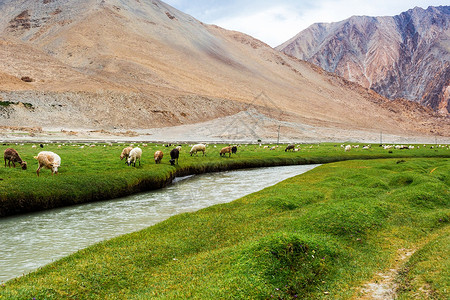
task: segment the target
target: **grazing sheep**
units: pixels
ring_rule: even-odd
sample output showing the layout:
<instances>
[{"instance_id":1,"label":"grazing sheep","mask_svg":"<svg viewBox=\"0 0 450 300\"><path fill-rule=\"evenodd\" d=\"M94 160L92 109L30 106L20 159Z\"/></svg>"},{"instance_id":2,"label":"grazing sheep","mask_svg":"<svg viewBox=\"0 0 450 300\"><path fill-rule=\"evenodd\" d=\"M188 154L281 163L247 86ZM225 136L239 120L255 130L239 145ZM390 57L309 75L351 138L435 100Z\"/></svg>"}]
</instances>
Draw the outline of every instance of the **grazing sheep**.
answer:
<instances>
[{"instance_id":1,"label":"grazing sheep","mask_svg":"<svg viewBox=\"0 0 450 300\"><path fill-rule=\"evenodd\" d=\"M233 145L231 149L232 153L232 154L236 154L237 152L237 147L235 144L234 147Z\"/></svg>"},{"instance_id":2,"label":"grazing sheep","mask_svg":"<svg viewBox=\"0 0 450 300\"><path fill-rule=\"evenodd\" d=\"M129 155L130 151L134 148L130 147L127 147L123 149L121 155L120 154L120 158L122 161L124 157L126 162L127 162Z\"/></svg>"},{"instance_id":3,"label":"grazing sheep","mask_svg":"<svg viewBox=\"0 0 450 300\"><path fill-rule=\"evenodd\" d=\"M351 145L347 145L346 144L345 149L346 152L351 150L352 146Z\"/></svg>"},{"instance_id":4,"label":"grazing sheep","mask_svg":"<svg viewBox=\"0 0 450 300\"><path fill-rule=\"evenodd\" d=\"M180 145L174 148L176 149L180 152L181 152L182 146Z\"/></svg>"},{"instance_id":5,"label":"grazing sheep","mask_svg":"<svg viewBox=\"0 0 450 300\"><path fill-rule=\"evenodd\" d=\"M276 147L274 146L269 149L270 150L276 150Z\"/></svg>"},{"instance_id":6,"label":"grazing sheep","mask_svg":"<svg viewBox=\"0 0 450 300\"><path fill-rule=\"evenodd\" d=\"M177 146L176 148L172 149L170 153L171 158L170 161L171 165L174 165L175 163L175 159L177 164L178 164L179 152L178 147Z\"/></svg>"},{"instance_id":7,"label":"grazing sheep","mask_svg":"<svg viewBox=\"0 0 450 300\"><path fill-rule=\"evenodd\" d=\"M136 165L136 161L139 160L139 166L141 165L141 161L142 151L140 148L136 147L131 150L127 159L127 162L128 166L131 166L132 163L135 168Z\"/></svg>"},{"instance_id":8,"label":"grazing sheep","mask_svg":"<svg viewBox=\"0 0 450 300\"><path fill-rule=\"evenodd\" d=\"M163 157L163 152L158 150L158 152L157 150L154 154L154 159L156 164L160 163Z\"/></svg>"},{"instance_id":9,"label":"grazing sheep","mask_svg":"<svg viewBox=\"0 0 450 300\"><path fill-rule=\"evenodd\" d=\"M225 153L229 153L229 157L231 157L231 146L229 146L222 148L220 151L220 156L224 156L227 154Z\"/></svg>"},{"instance_id":10,"label":"grazing sheep","mask_svg":"<svg viewBox=\"0 0 450 300\"><path fill-rule=\"evenodd\" d=\"M202 153L203 151L203 156L205 155L206 147L204 144L197 144L193 146L190 151L190 153L191 157L194 152L197 156L197 152L201 151Z\"/></svg>"},{"instance_id":11,"label":"grazing sheep","mask_svg":"<svg viewBox=\"0 0 450 300\"><path fill-rule=\"evenodd\" d=\"M8 166L9 168L12 161L12 163L14 168L15 168L15 164L16 162L20 164L23 170L26 170L27 168L27 163L21 159L21 158L16 150L12 148L7 148L4 152L4 156L5 166L6 168L6 163L8 159Z\"/></svg>"},{"instance_id":12,"label":"grazing sheep","mask_svg":"<svg viewBox=\"0 0 450 300\"><path fill-rule=\"evenodd\" d=\"M44 167L52 170L52 175L57 174L58 174L58 168L61 164L61 160L60 156L53 152L47 151L41 151L38 155L34 157L34 158L38 160L38 164L39 164L38 168L36 172L38 177L41 169Z\"/></svg>"},{"instance_id":13,"label":"grazing sheep","mask_svg":"<svg viewBox=\"0 0 450 300\"><path fill-rule=\"evenodd\" d=\"M286 153L289 149L290 150L294 151L295 147L295 145L293 144L291 144L286 147L285 151Z\"/></svg>"}]
</instances>

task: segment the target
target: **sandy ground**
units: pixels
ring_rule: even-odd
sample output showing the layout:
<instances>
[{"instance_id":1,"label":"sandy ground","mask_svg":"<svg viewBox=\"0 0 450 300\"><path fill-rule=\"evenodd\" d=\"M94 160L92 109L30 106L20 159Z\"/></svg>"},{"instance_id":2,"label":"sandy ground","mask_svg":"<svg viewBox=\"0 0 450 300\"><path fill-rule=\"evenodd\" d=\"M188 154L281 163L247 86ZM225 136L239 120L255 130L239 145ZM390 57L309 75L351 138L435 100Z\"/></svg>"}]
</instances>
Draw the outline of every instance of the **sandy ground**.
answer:
<instances>
[{"instance_id":1,"label":"sandy ground","mask_svg":"<svg viewBox=\"0 0 450 300\"><path fill-rule=\"evenodd\" d=\"M293 122L281 122L257 113L240 112L234 115L194 124L169 127L142 129L120 130L104 130L84 128L53 128L49 127L39 128L10 128L4 127L0 128L0 142L4 143L25 142L148 142L193 143L197 142L218 143L265 143L310 143L331 142L374 143L395 144L415 144L419 143L430 144L450 144L450 137L435 136L397 135L374 131L356 130L315 126Z\"/></svg>"}]
</instances>

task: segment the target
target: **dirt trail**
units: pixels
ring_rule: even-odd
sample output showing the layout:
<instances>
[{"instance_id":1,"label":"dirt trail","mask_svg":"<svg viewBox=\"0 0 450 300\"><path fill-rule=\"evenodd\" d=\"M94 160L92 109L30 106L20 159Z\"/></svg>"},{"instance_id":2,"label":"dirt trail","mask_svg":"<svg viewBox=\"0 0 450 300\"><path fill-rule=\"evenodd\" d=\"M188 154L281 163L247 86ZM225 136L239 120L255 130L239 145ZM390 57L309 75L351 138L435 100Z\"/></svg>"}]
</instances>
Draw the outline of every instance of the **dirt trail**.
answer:
<instances>
[{"instance_id":1,"label":"dirt trail","mask_svg":"<svg viewBox=\"0 0 450 300\"><path fill-rule=\"evenodd\" d=\"M395 280L401 268L407 260L417 250L411 249L399 249L397 252L397 257L394 264L391 268L384 272L377 273L375 278L371 282L367 283L363 286L358 299L378 299L387 300L396 299L396 291L398 286Z\"/></svg>"}]
</instances>

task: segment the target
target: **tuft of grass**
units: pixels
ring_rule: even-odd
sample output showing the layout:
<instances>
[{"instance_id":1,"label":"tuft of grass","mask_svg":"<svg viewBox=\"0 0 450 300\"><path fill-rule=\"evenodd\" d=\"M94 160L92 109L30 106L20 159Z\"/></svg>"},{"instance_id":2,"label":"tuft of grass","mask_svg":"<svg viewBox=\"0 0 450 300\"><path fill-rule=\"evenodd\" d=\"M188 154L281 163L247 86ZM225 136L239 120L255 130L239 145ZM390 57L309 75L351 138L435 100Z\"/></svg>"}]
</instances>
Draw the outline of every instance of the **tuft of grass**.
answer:
<instances>
[{"instance_id":1,"label":"tuft of grass","mask_svg":"<svg viewBox=\"0 0 450 300\"><path fill-rule=\"evenodd\" d=\"M398 290L398 299L450 299L450 293L449 286L450 280L450 262L448 258L450 251L450 228L448 225L440 230L439 234L432 237L423 247L416 251L401 271L398 280L399 287ZM439 219L439 222L445 222L448 224L448 216Z\"/></svg>"}]
</instances>

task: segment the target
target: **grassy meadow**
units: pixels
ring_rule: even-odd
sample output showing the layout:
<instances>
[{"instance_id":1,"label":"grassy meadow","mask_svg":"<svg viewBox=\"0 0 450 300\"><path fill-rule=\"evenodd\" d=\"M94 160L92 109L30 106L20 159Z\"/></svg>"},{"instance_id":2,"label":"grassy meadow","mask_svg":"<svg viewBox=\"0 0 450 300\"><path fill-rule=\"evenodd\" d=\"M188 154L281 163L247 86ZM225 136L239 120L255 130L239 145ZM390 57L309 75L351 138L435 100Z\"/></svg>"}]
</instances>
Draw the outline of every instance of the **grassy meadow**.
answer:
<instances>
[{"instance_id":1,"label":"grassy meadow","mask_svg":"<svg viewBox=\"0 0 450 300\"><path fill-rule=\"evenodd\" d=\"M242 168L315 163L325 163L343 160L358 159L424 157L450 157L450 150L446 147L431 148L431 146L417 148L409 150L385 149L374 144L371 149L356 148L346 153L338 144L300 145L299 152L285 152L285 144L273 150L257 145L243 145L239 147L237 155L230 157L219 157L219 151L224 145L208 145L205 157L189 155L190 145L183 145L178 165L172 167L169 162L169 153L172 147L165 147L160 144L150 144L142 146L143 154L141 166L129 167L119 157L122 150L127 144L96 144L94 148L84 144L47 144L41 149L37 143L37 148L32 148L31 144L3 145L2 151L9 147L15 148L28 164L28 168L25 172L19 168L0 168L0 217L16 214L120 197L138 192L160 188L170 183L174 176L179 176ZM41 150L52 151L58 154L62 160L58 175L52 176L49 169L41 170L41 177L36 176L37 160L33 159ZM165 155L161 164L155 165L153 155L156 150L162 150Z\"/></svg>"},{"instance_id":2,"label":"grassy meadow","mask_svg":"<svg viewBox=\"0 0 450 300\"><path fill-rule=\"evenodd\" d=\"M364 296L364 284L377 278L377 273L386 271L398 264L400 253L407 250L413 253L402 266L395 280L398 284L397 295L399 299L449 299L449 283L450 158L407 158L345 161L325 164L308 172L232 202L213 206L194 213L180 214L149 228L94 245L27 275L10 281L0 287L0 299L195 299L358 299ZM69 166L59 176L69 176ZM326 148L332 154L335 148L328 144ZM323 151L311 148L309 155ZM242 151L241 156L252 156ZM263 153L269 157L274 153Z\"/></svg>"}]
</instances>

